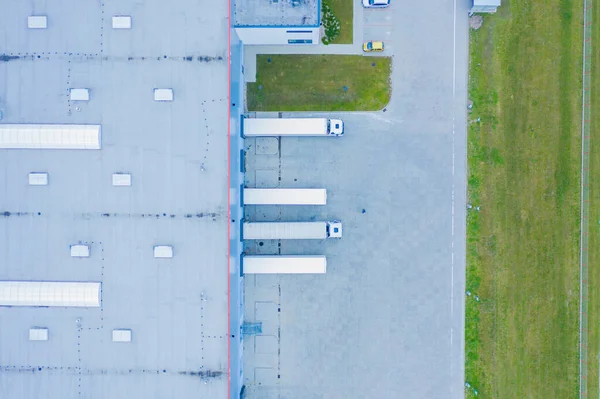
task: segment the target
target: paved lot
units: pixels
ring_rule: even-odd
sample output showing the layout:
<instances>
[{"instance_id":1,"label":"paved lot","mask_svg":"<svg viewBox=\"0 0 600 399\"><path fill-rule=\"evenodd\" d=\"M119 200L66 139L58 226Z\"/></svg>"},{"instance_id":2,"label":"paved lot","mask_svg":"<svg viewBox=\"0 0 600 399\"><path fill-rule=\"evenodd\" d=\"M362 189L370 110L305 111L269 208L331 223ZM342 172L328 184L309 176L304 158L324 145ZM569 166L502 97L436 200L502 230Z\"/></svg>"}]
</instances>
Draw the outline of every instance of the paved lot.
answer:
<instances>
[{"instance_id":1,"label":"paved lot","mask_svg":"<svg viewBox=\"0 0 600 399\"><path fill-rule=\"evenodd\" d=\"M102 281L102 308L5 308L0 311L0 398L149 398L226 397L227 393L227 235L227 125L227 5L205 1L165 3L159 1L87 2L60 0L46 4L8 0L0 2L0 52L20 58L0 63L0 108L4 117L1 123L77 123L102 125L102 150L0 150L0 212L6 212L0 219L0 280ZM109 18L116 13L133 16L133 30L113 31ZM152 100L152 88L173 87L175 102L158 104ZM48 29L35 31L25 29L28 14L48 15ZM175 257L160 262L152 257L152 245L173 244ZM71 259L68 245L81 242L91 245L90 259ZM50 183L44 187L27 186L27 174L32 171L48 171ZM114 328L132 328L133 341L125 345L111 342L111 332ZM70 103L67 94L70 87L90 88L90 102ZM31 326L49 327L48 342L30 342L27 338ZM111 173L131 172L132 187L111 187Z\"/></svg>"},{"instance_id":2,"label":"paved lot","mask_svg":"<svg viewBox=\"0 0 600 399\"><path fill-rule=\"evenodd\" d=\"M323 207L246 207L246 220L317 220L340 219L344 222L344 239L323 241L246 243L248 253L326 254L329 268L325 276L247 276L245 291L246 321L263 321L263 335L245 338L245 380L249 398L463 398L464 368L465 180L467 37L467 1L396 2L387 10L364 10L364 40L383 38L391 43L385 54L394 56L392 101L382 113L330 115L346 120L345 138L292 138L247 140L247 186L320 187L328 188L328 204Z\"/></svg>"}]
</instances>

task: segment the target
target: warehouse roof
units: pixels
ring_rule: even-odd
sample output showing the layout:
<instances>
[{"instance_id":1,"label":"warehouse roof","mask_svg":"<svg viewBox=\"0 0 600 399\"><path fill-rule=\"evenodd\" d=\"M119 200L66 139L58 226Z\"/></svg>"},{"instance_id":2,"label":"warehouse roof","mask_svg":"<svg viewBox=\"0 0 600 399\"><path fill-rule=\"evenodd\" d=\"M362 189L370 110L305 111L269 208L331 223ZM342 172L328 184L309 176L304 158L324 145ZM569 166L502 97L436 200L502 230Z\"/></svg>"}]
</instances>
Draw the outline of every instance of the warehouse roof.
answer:
<instances>
[{"instance_id":1,"label":"warehouse roof","mask_svg":"<svg viewBox=\"0 0 600 399\"><path fill-rule=\"evenodd\" d=\"M320 14L320 0L234 0L233 4L234 10L234 18L235 26L241 27L245 26L252 27L283 27L318 26Z\"/></svg>"},{"instance_id":2,"label":"warehouse roof","mask_svg":"<svg viewBox=\"0 0 600 399\"><path fill-rule=\"evenodd\" d=\"M91 397L164 398L226 397L228 383L227 234L227 128L228 92L226 2L197 1L163 2L158 0L113 2L51 2L40 4L12 0L0 2L0 60L0 124L19 124L8 128L20 146L48 136L57 125L96 126L101 149L0 148L0 305L18 305L0 311L0 397L30 399ZM112 29L112 15L131 15L131 29ZM154 88L172 88L173 102L154 101ZM27 28L29 15L47 15L47 28ZM173 258L154 258L153 246L166 245L173 247ZM74 101L70 88L88 88L89 99ZM59 145L69 132L65 126L60 126L61 137L52 136ZM113 185L113 173L122 180L131 184ZM6 282L24 282L22 291ZM28 180L32 171L45 178ZM33 130L23 124L44 125Z\"/></svg>"}]
</instances>

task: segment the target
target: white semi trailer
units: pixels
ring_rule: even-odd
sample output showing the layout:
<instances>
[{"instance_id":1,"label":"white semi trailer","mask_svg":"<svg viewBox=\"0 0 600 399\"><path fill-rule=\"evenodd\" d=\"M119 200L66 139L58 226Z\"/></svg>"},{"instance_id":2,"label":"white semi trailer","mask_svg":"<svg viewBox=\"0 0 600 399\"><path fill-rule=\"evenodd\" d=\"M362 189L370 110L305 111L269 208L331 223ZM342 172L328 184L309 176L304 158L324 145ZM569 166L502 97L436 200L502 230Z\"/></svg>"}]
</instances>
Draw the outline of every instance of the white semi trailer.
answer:
<instances>
[{"instance_id":1,"label":"white semi trailer","mask_svg":"<svg viewBox=\"0 0 600 399\"><path fill-rule=\"evenodd\" d=\"M246 222L243 224L242 237L245 240L278 239L315 239L338 238L342 238L342 223L339 221L319 221L317 222Z\"/></svg>"},{"instance_id":2,"label":"white semi trailer","mask_svg":"<svg viewBox=\"0 0 600 399\"><path fill-rule=\"evenodd\" d=\"M339 119L315 118L244 118L243 127L243 133L244 137L270 136L342 136L344 133L344 128L343 121Z\"/></svg>"},{"instance_id":3,"label":"white semi trailer","mask_svg":"<svg viewBox=\"0 0 600 399\"><path fill-rule=\"evenodd\" d=\"M244 205L326 205L327 196L326 189L294 189L276 188L272 189L252 188L243 188L243 201Z\"/></svg>"},{"instance_id":4,"label":"white semi trailer","mask_svg":"<svg viewBox=\"0 0 600 399\"><path fill-rule=\"evenodd\" d=\"M321 255L297 256L299 255L247 255L242 258L242 270L243 274L322 274L326 273L326 257Z\"/></svg>"}]
</instances>

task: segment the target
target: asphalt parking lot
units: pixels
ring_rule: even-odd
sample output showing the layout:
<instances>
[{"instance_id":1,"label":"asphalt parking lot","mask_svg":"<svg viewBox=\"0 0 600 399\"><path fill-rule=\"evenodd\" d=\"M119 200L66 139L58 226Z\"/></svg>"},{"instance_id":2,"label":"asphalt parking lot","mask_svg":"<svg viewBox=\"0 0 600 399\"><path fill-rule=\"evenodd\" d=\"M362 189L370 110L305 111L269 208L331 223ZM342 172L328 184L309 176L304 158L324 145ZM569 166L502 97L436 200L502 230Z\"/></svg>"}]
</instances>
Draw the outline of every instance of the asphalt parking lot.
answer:
<instances>
[{"instance_id":1,"label":"asphalt parking lot","mask_svg":"<svg viewBox=\"0 0 600 399\"><path fill-rule=\"evenodd\" d=\"M322 187L328 190L328 205L321 207L245 207L247 221L292 221L341 219L345 226L342 240L246 243L246 253L325 254L328 259L327 275L246 276L245 311L247 321L264 322L262 335L244 338L245 382L249 398L462 398L464 394L464 348L465 200L467 28L467 2L439 0L433 3L394 3L386 10L363 10L363 40L385 40L385 55L393 55L392 100L385 110L373 113L324 114L345 120L346 136L339 138L246 139L246 183L248 187Z\"/></svg>"},{"instance_id":2,"label":"asphalt parking lot","mask_svg":"<svg viewBox=\"0 0 600 399\"><path fill-rule=\"evenodd\" d=\"M383 41L386 48L385 54L394 54L394 27L393 10L390 8L386 8L382 9L365 10L363 16L363 36L364 41Z\"/></svg>"}]
</instances>

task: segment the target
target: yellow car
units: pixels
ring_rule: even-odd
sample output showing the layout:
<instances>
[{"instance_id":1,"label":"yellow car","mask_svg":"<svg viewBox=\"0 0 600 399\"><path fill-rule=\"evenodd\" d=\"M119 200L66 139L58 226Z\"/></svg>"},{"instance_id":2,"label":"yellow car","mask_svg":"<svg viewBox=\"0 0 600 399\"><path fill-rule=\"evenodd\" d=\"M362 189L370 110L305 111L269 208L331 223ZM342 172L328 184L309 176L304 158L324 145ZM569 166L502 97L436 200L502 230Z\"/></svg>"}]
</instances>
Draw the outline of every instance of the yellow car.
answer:
<instances>
[{"instance_id":1,"label":"yellow car","mask_svg":"<svg viewBox=\"0 0 600 399\"><path fill-rule=\"evenodd\" d=\"M379 52L384 51L384 43L381 41L368 41L370 42L365 42L363 46L363 51L366 52Z\"/></svg>"}]
</instances>

